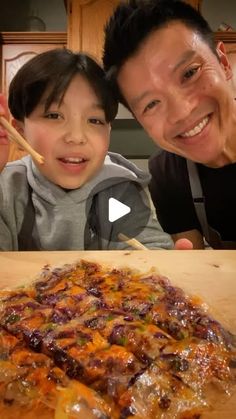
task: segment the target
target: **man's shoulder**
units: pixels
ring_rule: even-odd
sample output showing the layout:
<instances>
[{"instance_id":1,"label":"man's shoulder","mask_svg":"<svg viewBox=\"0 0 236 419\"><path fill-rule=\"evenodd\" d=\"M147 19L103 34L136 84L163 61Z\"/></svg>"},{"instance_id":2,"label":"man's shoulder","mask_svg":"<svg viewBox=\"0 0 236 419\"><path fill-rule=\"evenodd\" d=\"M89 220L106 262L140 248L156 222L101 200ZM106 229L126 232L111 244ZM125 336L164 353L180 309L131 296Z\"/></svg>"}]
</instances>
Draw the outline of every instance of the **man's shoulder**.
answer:
<instances>
[{"instance_id":1,"label":"man's shoulder","mask_svg":"<svg viewBox=\"0 0 236 419\"><path fill-rule=\"evenodd\" d=\"M149 161L150 162L152 163L156 161L160 162L163 161L176 162L180 162L186 161L186 159L176 154L165 150L160 149L158 150L150 156Z\"/></svg>"},{"instance_id":2,"label":"man's shoulder","mask_svg":"<svg viewBox=\"0 0 236 419\"><path fill-rule=\"evenodd\" d=\"M155 173L165 173L165 175L175 175L181 172L186 172L186 159L176 154L163 150L159 150L149 158L149 169L152 174Z\"/></svg>"}]
</instances>

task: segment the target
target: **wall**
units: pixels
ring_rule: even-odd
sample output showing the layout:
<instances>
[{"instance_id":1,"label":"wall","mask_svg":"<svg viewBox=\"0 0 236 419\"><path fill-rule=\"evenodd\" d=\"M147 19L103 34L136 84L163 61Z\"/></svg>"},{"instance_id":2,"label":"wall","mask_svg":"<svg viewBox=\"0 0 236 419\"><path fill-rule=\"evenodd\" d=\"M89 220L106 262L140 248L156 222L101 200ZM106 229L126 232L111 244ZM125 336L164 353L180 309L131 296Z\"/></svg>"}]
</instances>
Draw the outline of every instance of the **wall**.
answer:
<instances>
[{"instance_id":1,"label":"wall","mask_svg":"<svg viewBox=\"0 0 236 419\"><path fill-rule=\"evenodd\" d=\"M203 15L210 24L211 28L215 31L217 30L221 22L224 22L232 26L236 31L236 0L224 0L226 1L218 0L203 0L202 3L201 10Z\"/></svg>"},{"instance_id":2,"label":"wall","mask_svg":"<svg viewBox=\"0 0 236 419\"><path fill-rule=\"evenodd\" d=\"M29 9L30 7L30 0L18 1L20 0L6 0L8 1L1 0L0 25L1 31L23 31L25 27Z\"/></svg>"},{"instance_id":3,"label":"wall","mask_svg":"<svg viewBox=\"0 0 236 419\"><path fill-rule=\"evenodd\" d=\"M157 147L140 126L134 119L132 120L116 120L113 124L111 134L111 141L110 150L121 154L135 162L141 169L147 170L147 161L149 156L159 150Z\"/></svg>"},{"instance_id":4,"label":"wall","mask_svg":"<svg viewBox=\"0 0 236 419\"><path fill-rule=\"evenodd\" d=\"M67 31L67 19L66 12L63 0L31 0L31 11L35 10L38 15L42 18L45 23L46 31ZM49 5L50 7L50 14L49 11Z\"/></svg>"},{"instance_id":5,"label":"wall","mask_svg":"<svg viewBox=\"0 0 236 419\"><path fill-rule=\"evenodd\" d=\"M41 19L45 25L44 28L47 31L66 31L67 19L66 12L63 0L0 0L0 7L1 11L0 16L0 25L1 31L26 31L30 30L29 24L30 24L29 18L32 13ZM32 30L37 30L37 27L32 27Z\"/></svg>"}]
</instances>

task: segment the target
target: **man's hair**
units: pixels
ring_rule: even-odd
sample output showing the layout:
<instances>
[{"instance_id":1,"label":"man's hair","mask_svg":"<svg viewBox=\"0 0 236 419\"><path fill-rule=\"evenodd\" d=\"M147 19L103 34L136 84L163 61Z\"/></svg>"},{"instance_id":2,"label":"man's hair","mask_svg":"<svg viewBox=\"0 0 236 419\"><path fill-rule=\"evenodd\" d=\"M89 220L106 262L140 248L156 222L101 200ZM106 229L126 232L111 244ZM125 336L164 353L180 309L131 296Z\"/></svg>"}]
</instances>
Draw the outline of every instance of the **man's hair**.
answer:
<instances>
[{"instance_id":1,"label":"man's hair","mask_svg":"<svg viewBox=\"0 0 236 419\"><path fill-rule=\"evenodd\" d=\"M139 50L140 47L150 34L157 30L164 28L170 23L178 21L197 32L208 45L215 55L216 53L214 38L214 34L207 22L195 8L179 0L129 0L118 6L105 26L105 38L103 58L103 64L108 78L112 84L113 89L119 100L127 106L126 100L122 97L116 82L119 71L124 63Z\"/></svg>"},{"instance_id":2,"label":"man's hair","mask_svg":"<svg viewBox=\"0 0 236 419\"><path fill-rule=\"evenodd\" d=\"M96 95L101 102L105 115L106 121L111 122L117 114L118 104L112 93L105 76L103 69L91 58L87 55L80 53L74 53L68 49L59 48L50 50L37 55L23 65L12 80L9 89L9 96L8 103L11 113L15 119L22 121L31 114L41 99L45 92L47 92L45 104L45 110L46 112L54 101L61 103L64 95L73 77L79 74L87 80L93 89ZM80 94L78 89L78 95Z\"/></svg>"}]
</instances>

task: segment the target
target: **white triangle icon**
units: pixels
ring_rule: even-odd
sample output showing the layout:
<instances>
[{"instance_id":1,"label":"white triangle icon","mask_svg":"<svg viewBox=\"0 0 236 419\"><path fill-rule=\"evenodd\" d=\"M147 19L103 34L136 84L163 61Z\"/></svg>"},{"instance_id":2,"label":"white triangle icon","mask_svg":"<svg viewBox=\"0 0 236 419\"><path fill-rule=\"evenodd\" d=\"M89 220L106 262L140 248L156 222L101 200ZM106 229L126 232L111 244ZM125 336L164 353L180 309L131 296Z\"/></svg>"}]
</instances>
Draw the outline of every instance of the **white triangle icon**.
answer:
<instances>
[{"instance_id":1,"label":"white triangle icon","mask_svg":"<svg viewBox=\"0 0 236 419\"><path fill-rule=\"evenodd\" d=\"M131 208L114 198L109 198L108 217L109 221L112 222L116 221L117 220L122 217L131 212Z\"/></svg>"}]
</instances>

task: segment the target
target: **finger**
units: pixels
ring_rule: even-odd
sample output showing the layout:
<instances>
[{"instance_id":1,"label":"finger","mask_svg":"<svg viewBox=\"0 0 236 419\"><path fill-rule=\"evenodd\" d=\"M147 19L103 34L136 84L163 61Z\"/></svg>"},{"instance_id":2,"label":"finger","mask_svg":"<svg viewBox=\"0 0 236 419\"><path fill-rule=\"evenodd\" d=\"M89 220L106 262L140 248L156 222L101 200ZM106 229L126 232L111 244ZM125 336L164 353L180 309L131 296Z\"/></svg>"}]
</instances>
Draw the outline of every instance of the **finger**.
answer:
<instances>
[{"instance_id":1,"label":"finger","mask_svg":"<svg viewBox=\"0 0 236 419\"><path fill-rule=\"evenodd\" d=\"M0 125L0 148L1 146L0 153L0 173L8 161L9 149L9 142L7 136L6 130ZM6 102L6 98L1 94L0 95L0 115L4 115L4 117L9 115Z\"/></svg>"},{"instance_id":2,"label":"finger","mask_svg":"<svg viewBox=\"0 0 236 419\"><path fill-rule=\"evenodd\" d=\"M0 115L4 115L2 116L7 117L9 116L8 108L7 110L6 98L1 94L0 95ZM0 145L8 145L8 141L7 134L6 130L3 128L1 124L0 125ZM3 152L3 150L0 151Z\"/></svg>"},{"instance_id":3,"label":"finger","mask_svg":"<svg viewBox=\"0 0 236 419\"><path fill-rule=\"evenodd\" d=\"M191 241L187 239L183 238L184 239L180 239L175 242L175 244L174 249L177 250L191 250L193 249L193 245Z\"/></svg>"},{"instance_id":4,"label":"finger","mask_svg":"<svg viewBox=\"0 0 236 419\"><path fill-rule=\"evenodd\" d=\"M0 137L0 174L1 172L5 166L8 160L9 152L9 145L8 141L7 144L2 144L2 141Z\"/></svg>"},{"instance_id":5,"label":"finger","mask_svg":"<svg viewBox=\"0 0 236 419\"><path fill-rule=\"evenodd\" d=\"M1 123L0 125L0 143L1 147L3 145L8 145L9 142L8 139L6 130L1 126ZM1 114L1 104L0 106L0 116Z\"/></svg>"},{"instance_id":6,"label":"finger","mask_svg":"<svg viewBox=\"0 0 236 419\"><path fill-rule=\"evenodd\" d=\"M6 136L4 135L2 136L0 132L0 146L8 146L9 144L9 142Z\"/></svg>"},{"instance_id":7,"label":"finger","mask_svg":"<svg viewBox=\"0 0 236 419\"><path fill-rule=\"evenodd\" d=\"M5 115L5 110L1 103L0 104L0 115Z\"/></svg>"},{"instance_id":8,"label":"finger","mask_svg":"<svg viewBox=\"0 0 236 419\"><path fill-rule=\"evenodd\" d=\"M6 97L2 94L0 92L0 115L4 115L8 120L9 118L9 110L7 105L7 101Z\"/></svg>"}]
</instances>

